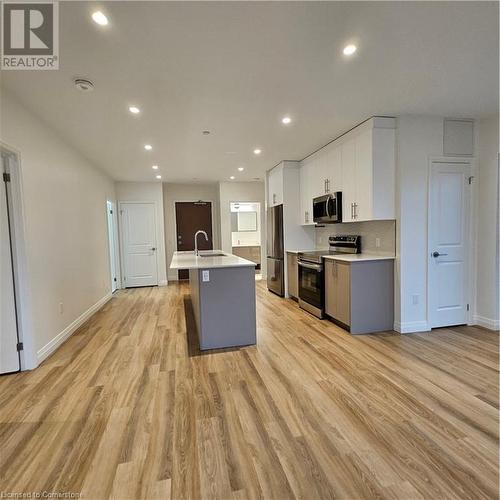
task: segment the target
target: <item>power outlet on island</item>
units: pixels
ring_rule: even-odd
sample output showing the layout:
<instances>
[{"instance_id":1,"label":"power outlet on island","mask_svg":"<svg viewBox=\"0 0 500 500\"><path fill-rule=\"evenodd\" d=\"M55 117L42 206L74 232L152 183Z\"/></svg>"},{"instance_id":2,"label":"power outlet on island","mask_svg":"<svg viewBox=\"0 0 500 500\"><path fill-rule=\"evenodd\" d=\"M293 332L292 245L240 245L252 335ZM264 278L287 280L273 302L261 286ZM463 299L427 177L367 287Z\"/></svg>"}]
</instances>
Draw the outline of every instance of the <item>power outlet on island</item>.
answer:
<instances>
[{"instance_id":1,"label":"power outlet on island","mask_svg":"<svg viewBox=\"0 0 500 500\"><path fill-rule=\"evenodd\" d=\"M203 270L202 273L202 281L205 282L209 282L210 280L209 270Z\"/></svg>"}]
</instances>

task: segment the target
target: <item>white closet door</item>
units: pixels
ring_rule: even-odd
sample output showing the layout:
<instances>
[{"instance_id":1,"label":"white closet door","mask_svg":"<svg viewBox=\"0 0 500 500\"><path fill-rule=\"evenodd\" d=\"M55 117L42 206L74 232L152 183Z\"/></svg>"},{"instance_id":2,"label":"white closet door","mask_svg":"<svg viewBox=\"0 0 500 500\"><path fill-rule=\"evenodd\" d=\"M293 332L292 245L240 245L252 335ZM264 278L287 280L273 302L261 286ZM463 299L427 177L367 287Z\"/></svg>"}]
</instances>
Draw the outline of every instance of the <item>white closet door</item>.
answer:
<instances>
[{"instance_id":1,"label":"white closet door","mask_svg":"<svg viewBox=\"0 0 500 500\"><path fill-rule=\"evenodd\" d=\"M15 304L14 287L12 271L12 258L11 254L7 203L6 184L2 181L0 184L0 373L14 372L19 370L19 358L17 350L17 328ZM0 172L3 173L3 163Z\"/></svg>"},{"instance_id":2,"label":"white closet door","mask_svg":"<svg viewBox=\"0 0 500 500\"><path fill-rule=\"evenodd\" d=\"M156 242L156 216L154 203L124 203L120 204L122 218L124 269L125 274L124 279L125 287L155 286L158 284L157 271Z\"/></svg>"}]
</instances>

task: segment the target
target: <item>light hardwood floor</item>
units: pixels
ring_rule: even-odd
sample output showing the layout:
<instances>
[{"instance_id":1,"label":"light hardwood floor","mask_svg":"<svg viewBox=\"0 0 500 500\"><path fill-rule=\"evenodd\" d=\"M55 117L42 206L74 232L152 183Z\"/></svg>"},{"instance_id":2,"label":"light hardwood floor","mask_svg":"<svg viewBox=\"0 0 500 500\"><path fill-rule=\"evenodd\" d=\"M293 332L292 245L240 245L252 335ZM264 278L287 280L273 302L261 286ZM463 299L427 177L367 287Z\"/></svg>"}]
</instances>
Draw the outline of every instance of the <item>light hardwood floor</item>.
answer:
<instances>
[{"instance_id":1,"label":"light hardwood floor","mask_svg":"<svg viewBox=\"0 0 500 500\"><path fill-rule=\"evenodd\" d=\"M300 310L294 302L278 298L265 290L265 283L258 283L258 346L200 354L196 347L187 284L122 291L35 371L0 378L0 490L4 492L51 491L82 493L85 499L117 498L236 499L399 498L403 499L498 498L498 334L477 328L463 327L437 330L430 334L351 336L328 321L319 321Z\"/></svg>"}]
</instances>

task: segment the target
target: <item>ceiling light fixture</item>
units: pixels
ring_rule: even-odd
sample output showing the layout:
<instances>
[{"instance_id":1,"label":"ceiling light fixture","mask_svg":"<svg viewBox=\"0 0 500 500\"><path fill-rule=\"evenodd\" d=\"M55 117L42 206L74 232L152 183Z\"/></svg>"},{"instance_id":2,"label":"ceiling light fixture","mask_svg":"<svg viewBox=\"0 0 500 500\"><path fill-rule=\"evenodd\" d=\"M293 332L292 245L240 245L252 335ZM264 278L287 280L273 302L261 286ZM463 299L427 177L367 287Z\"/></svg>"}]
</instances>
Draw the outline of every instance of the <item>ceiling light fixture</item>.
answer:
<instances>
[{"instance_id":1,"label":"ceiling light fixture","mask_svg":"<svg viewBox=\"0 0 500 500\"><path fill-rule=\"evenodd\" d=\"M144 147L144 149L150 151L148 150L152 150L152 146L149 144L145 144Z\"/></svg>"},{"instance_id":2,"label":"ceiling light fixture","mask_svg":"<svg viewBox=\"0 0 500 500\"><path fill-rule=\"evenodd\" d=\"M256 155L260 155L262 151L261 149L257 148L255 149L254 149L253 153Z\"/></svg>"},{"instance_id":3,"label":"ceiling light fixture","mask_svg":"<svg viewBox=\"0 0 500 500\"><path fill-rule=\"evenodd\" d=\"M156 179L160 179L163 177L160 175L156 175Z\"/></svg>"},{"instance_id":4,"label":"ceiling light fixture","mask_svg":"<svg viewBox=\"0 0 500 500\"><path fill-rule=\"evenodd\" d=\"M229 177L231 178L229 179L234 180L235 178L235 176L233 175Z\"/></svg>"},{"instance_id":5,"label":"ceiling light fixture","mask_svg":"<svg viewBox=\"0 0 500 500\"><path fill-rule=\"evenodd\" d=\"M291 118L288 116L284 116L286 117L283 117L281 121L282 121L282 123L286 125L291 123Z\"/></svg>"},{"instance_id":6,"label":"ceiling light fixture","mask_svg":"<svg viewBox=\"0 0 500 500\"><path fill-rule=\"evenodd\" d=\"M129 109L129 110L132 114L136 114L140 113L140 109L138 107L134 106L130 106Z\"/></svg>"},{"instance_id":7,"label":"ceiling light fixture","mask_svg":"<svg viewBox=\"0 0 500 500\"><path fill-rule=\"evenodd\" d=\"M344 47L343 51L344 55L349 56L355 53L357 49L356 45L350 44L345 47Z\"/></svg>"},{"instance_id":8,"label":"ceiling light fixture","mask_svg":"<svg viewBox=\"0 0 500 500\"><path fill-rule=\"evenodd\" d=\"M92 18L94 21L96 23L103 26L108 25L109 22L106 16L100 11L97 11L92 14Z\"/></svg>"},{"instance_id":9,"label":"ceiling light fixture","mask_svg":"<svg viewBox=\"0 0 500 500\"><path fill-rule=\"evenodd\" d=\"M154 170L158 170L159 168L159 166L157 165L153 165L152 168Z\"/></svg>"},{"instance_id":10,"label":"ceiling light fixture","mask_svg":"<svg viewBox=\"0 0 500 500\"><path fill-rule=\"evenodd\" d=\"M244 172L244 167L238 167L238 171L242 172L243 170Z\"/></svg>"}]
</instances>

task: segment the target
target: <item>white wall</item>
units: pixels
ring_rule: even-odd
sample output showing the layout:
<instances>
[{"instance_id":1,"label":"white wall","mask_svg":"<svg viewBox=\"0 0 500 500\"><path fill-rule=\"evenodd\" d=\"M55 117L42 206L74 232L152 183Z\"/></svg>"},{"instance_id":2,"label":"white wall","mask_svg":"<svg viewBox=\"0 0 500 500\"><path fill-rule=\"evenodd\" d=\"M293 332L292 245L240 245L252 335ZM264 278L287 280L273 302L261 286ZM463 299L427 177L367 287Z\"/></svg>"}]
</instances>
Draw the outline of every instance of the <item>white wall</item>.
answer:
<instances>
[{"instance_id":1,"label":"white wall","mask_svg":"<svg viewBox=\"0 0 500 500\"><path fill-rule=\"evenodd\" d=\"M421 331L427 329L427 263L428 179L429 157L443 155L443 119L439 117L417 116L402 116L397 119L397 201L396 280L395 295L395 326L398 331ZM418 296L418 304L413 304L412 295Z\"/></svg>"},{"instance_id":2,"label":"white wall","mask_svg":"<svg viewBox=\"0 0 500 500\"><path fill-rule=\"evenodd\" d=\"M478 183L477 212L478 216L477 231L476 270L477 280L476 289L475 322L488 328L495 329L500 329L499 312L500 308L499 273L499 137L499 118L498 114L478 122Z\"/></svg>"},{"instance_id":3,"label":"white wall","mask_svg":"<svg viewBox=\"0 0 500 500\"><path fill-rule=\"evenodd\" d=\"M156 229L157 249L158 277L158 284L161 286L167 284L166 258L165 245L163 201L163 195L162 184L159 182L146 183L136 182L116 182L116 194L117 202L154 202L156 209L156 217L157 225ZM119 228L121 236L120 219L119 217ZM121 276L123 276L123 263L122 261L122 271Z\"/></svg>"},{"instance_id":4,"label":"white wall","mask_svg":"<svg viewBox=\"0 0 500 500\"><path fill-rule=\"evenodd\" d=\"M167 266L169 280L177 280L178 276L177 271L172 271L168 269L174 252L177 248L175 209L175 202L186 201L199 201L197 200L210 201L212 204L213 232L213 244L215 249L220 249L221 245L220 238L219 188L217 184L207 184L193 183L189 184L175 183L164 183L163 188L165 231L165 238Z\"/></svg>"},{"instance_id":5,"label":"white wall","mask_svg":"<svg viewBox=\"0 0 500 500\"><path fill-rule=\"evenodd\" d=\"M31 332L26 332L32 339L34 355L27 360L26 367L32 368L70 334L87 310L106 298L110 292L110 274L107 229L106 200L115 198L113 181L72 148L40 119L29 112L12 96L2 90L1 129L0 139L7 148L12 148L20 153L20 170L23 195L27 275L29 282L29 295L30 311L23 311L31 320ZM24 338L25 342L29 343L31 338ZM63 313L59 312L62 301Z\"/></svg>"},{"instance_id":6,"label":"white wall","mask_svg":"<svg viewBox=\"0 0 500 500\"><path fill-rule=\"evenodd\" d=\"M221 243L221 249L225 252L232 253L231 221L230 202L259 202L261 205L261 210L260 225L262 238L261 239L261 268L263 277L267 277L266 256L266 246L265 205L265 187L263 182L220 182L219 187L220 211Z\"/></svg>"}]
</instances>

